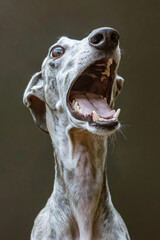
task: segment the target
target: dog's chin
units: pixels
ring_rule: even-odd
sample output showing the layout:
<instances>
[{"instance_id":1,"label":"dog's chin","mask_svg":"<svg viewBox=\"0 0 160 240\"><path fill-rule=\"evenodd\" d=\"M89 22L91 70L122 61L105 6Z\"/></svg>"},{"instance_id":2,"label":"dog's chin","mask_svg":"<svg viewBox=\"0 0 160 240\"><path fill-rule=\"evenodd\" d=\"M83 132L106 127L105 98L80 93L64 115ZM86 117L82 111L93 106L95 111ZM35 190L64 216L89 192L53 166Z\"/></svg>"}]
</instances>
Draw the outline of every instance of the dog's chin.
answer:
<instances>
[{"instance_id":1,"label":"dog's chin","mask_svg":"<svg viewBox=\"0 0 160 240\"><path fill-rule=\"evenodd\" d=\"M114 60L110 58L111 59L102 59L98 61L86 68L82 74L73 82L68 92L67 97L67 106L72 118L72 123L78 127L86 129L90 132L95 133L101 135L110 135L116 131L120 126L120 124L118 120L118 116L120 112L120 108L116 111L111 108L111 97L113 89L113 84L115 79L117 66Z\"/></svg>"},{"instance_id":2,"label":"dog's chin","mask_svg":"<svg viewBox=\"0 0 160 240\"><path fill-rule=\"evenodd\" d=\"M103 136L109 136L116 132L120 127L120 124L118 120L116 124L114 123L107 126L97 125L90 125L88 124L87 130L92 133L95 134Z\"/></svg>"},{"instance_id":3,"label":"dog's chin","mask_svg":"<svg viewBox=\"0 0 160 240\"><path fill-rule=\"evenodd\" d=\"M85 130L86 130L91 133L94 134L101 136L109 136L116 132L120 127L121 125L119 121L114 121L106 124L99 122L90 123L86 121L83 121L75 119L72 115L69 114L70 124L73 127L81 129L82 131Z\"/></svg>"}]
</instances>

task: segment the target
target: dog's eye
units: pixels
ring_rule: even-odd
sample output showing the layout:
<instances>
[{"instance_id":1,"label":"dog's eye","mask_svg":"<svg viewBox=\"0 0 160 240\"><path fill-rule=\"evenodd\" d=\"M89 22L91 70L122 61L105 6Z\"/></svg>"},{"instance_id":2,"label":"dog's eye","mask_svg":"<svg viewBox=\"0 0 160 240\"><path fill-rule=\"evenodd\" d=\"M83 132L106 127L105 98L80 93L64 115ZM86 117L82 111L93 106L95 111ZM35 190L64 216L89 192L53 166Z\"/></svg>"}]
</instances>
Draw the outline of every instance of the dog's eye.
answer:
<instances>
[{"instance_id":1,"label":"dog's eye","mask_svg":"<svg viewBox=\"0 0 160 240\"><path fill-rule=\"evenodd\" d=\"M59 46L58 47L54 47L51 51L50 56L53 57L53 58L62 56L64 53L64 48L63 48Z\"/></svg>"}]
</instances>

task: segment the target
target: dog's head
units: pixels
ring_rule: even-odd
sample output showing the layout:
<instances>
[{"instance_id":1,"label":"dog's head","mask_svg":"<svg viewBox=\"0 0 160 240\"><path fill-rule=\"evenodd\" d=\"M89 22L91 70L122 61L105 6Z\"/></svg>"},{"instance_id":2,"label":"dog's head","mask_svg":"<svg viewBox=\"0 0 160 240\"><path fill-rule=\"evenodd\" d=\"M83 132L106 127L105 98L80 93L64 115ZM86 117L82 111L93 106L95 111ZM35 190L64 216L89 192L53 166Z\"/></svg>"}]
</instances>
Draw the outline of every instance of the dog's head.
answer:
<instances>
[{"instance_id":1,"label":"dog's head","mask_svg":"<svg viewBox=\"0 0 160 240\"><path fill-rule=\"evenodd\" d=\"M91 132L104 135L108 135L115 131L119 126L118 116L120 111L120 108L116 111L113 109L115 100L120 92L123 85L123 79L117 75L117 71L120 59L119 36L118 32L111 28L100 28L95 30L87 37L80 41L70 39L66 37L59 38L59 41L50 48L48 54L43 63L41 71L32 77L25 91L23 100L25 105L30 109L34 120L39 127L46 132L50 132L53 131L55 122L58 125L60 121L62 125L66 127L69 125L74 127L86 129Z\"/></svg>"}]
</instances>

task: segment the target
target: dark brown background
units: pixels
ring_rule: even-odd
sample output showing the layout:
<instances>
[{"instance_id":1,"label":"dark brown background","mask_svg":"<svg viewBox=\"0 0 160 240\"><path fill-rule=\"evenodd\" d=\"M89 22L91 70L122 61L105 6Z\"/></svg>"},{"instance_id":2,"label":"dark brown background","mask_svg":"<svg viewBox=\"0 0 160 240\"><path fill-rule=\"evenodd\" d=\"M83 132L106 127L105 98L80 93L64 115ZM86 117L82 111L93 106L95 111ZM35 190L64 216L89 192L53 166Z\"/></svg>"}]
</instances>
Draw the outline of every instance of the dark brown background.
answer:
<instances>
[{"instance_id":1,"label":"dark brown background","mask_svg":"<svg viewBox=\"0 0 160 240\"><path fill-rule=\"evenodd\" d=\"M159 109L159 100L160 84L159 73L160 15L160 2L155 0L140 0L130 1L126 0L96 1L84 1L64 0L60 1L46 0L0 0L0 75L1 132L0 137L1 148L0 153L0 240L28 240L35 217L45 204L52 190L54 169L51 142L49 136L43 133L34 125L29 112L22 104L22 98L23 92L32 74L38 71L50 45L56 41L59 36L66 35L72 38L80 39L84 37L95 28L103 26L112 26L120 32L121 37L122 59L119 72L126 80L123 91L116 105L121 107L122 111L120 119L125 126L125 132L126 140L121 134L117 134L117 139L114 146L110 144L108 160L108 171L109 183L113 201L116 207L123 217L128 227L132 240L155 240L159 239L160 182L159 123L160 114Z\"/></svg>"}]
</instances>

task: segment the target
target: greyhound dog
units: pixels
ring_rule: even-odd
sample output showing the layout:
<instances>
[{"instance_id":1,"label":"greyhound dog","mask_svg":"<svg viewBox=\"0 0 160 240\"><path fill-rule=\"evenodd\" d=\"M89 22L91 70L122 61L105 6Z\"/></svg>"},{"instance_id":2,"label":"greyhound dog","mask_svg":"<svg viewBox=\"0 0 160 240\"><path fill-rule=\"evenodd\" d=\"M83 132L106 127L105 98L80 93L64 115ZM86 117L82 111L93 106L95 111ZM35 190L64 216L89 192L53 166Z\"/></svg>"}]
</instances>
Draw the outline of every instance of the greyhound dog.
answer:
<instances>
[{"instance_id":1,"label":"greyhound dog","mask_svg":"<svg viewBox=\"0 0 160 240\"><path fill-rule=\"evenodd\" d=\"M121 127L118 118L121 109L113 110L115 101L120 92L123 85L123 78L117 75L117 71L120 60L119 35L115 29L107 27L103 27L94 30L85 38L81 40L74 40L66 37L62 37L50 48L47 56L42 65L41 71L33 75L25 91L23 101L25 105L29 108L35 122L42 130L50 134L52 141L54 150L55 170L55 178L53 191L46 205L41 211L37 217L34 224L31 235L31 240L129 240L130 238L126 227L121 217L112 204L111 197L109 190L106 172L107 137Z\"/></svg>"}]
</instances>

